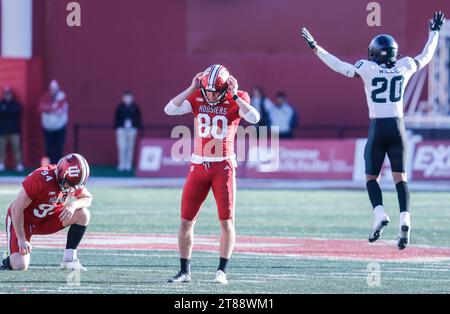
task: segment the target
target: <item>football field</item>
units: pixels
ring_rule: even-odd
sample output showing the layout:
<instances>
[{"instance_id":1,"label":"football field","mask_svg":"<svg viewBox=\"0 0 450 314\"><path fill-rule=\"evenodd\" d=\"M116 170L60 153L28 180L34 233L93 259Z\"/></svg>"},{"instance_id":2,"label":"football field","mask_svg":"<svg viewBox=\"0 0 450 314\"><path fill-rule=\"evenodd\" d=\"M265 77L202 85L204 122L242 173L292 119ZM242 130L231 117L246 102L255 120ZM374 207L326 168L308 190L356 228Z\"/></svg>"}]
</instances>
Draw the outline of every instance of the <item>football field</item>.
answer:
<instances>
[{"instance_id":1,"label":"football field","mask_svg":"<svg viewBox=\"0 0 450 314\"><path fill-rule=\"evenodd\" d=\"M79 250L79 258L88 269L87 273L75 274L58 270L65 241L65 231L53 236L36 236L32 238L33 250L31 266L27 273L0 271L0 293L201 293L450 293L450 212L448 208L450 193L438 192L415 192L411 193L412 211L412 224L411 245L403 251L398 251L395 244L398 226L398 209L396 195L392 192L384 193L385 206L391 217L391 224L386 228L381 241L370 245L366 240L372 224L372 215L365 191L323 190L311 191L238 189L236 223L238 236L235 253L228 268L229 285L223 286L211 283L218 263L217 247L219 228L214 200L210 194L202 209L195 230L196 234L192 264L192 284L170 285L165 282L178 271L179 265L176 240L181 192L180 188L112 188L90 186L94 199L91 224ZM0 185L0 218L4 221L6 209L17 191L17 185ZM6 238L3 229L0 235L0 249L6 251Z\"/></svg>"}]
</instances>

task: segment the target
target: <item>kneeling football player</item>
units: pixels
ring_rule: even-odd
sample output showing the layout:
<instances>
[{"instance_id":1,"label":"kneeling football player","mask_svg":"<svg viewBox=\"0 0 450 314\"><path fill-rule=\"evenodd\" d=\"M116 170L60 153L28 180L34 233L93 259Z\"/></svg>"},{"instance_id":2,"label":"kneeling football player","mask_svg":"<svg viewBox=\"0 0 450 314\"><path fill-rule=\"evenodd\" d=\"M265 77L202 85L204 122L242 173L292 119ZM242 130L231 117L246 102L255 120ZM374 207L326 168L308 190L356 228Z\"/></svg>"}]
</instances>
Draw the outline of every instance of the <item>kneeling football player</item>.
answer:
<instances>
[{"instance_id":1,"label":"kneeling football player","mask_svg":"<svg viewBox=\"0 0 450 314\"><path fill-rule=\"evenodd\" d=\"M172 283L190 282L190 261L193 243L193 230L197 215L211 188L216 201L221 228L220 249L220 260L214 281L223 284L227 284L226 267L232 253L235 241L234 213L236 184L235 179L236 157L234 151L234 141L241 118L253 124L259 122L259 114L256 109L251 106L248 94L238 90L238 84L235 78L231 76L226 68L220 65L213 65L203 72L196 75L189 88L171 100L165 108L166 115L174 115L193 114L195 127L194 153L192 157L192 163L183 190L181 205L181 222L178 238L180 254L181 269L179 273L168 281Z\"/></svg>"},{"instance_id":2,"label":"kneeling football player","mask_svg":"<svg viewBox=\"0 0 450 314\"><path fill-rule=\"evenodd\" d=\"M22 184L22 188L8 210L6 218L6 227L9 256L3 260L1 268L12 270L28 270L32 248L30 241L33 235L44 235L53 234L69 226L66 247L61 265L61 269L86 271L77 258L77 248L83 237L90 220L90 213L88 209L92 202L92 195L85 187L89 174L89 166L85 159L79 154L69 154L61 159L57 165L50 165L39 168L26 177Z\"/></svg>"}]
</instances>

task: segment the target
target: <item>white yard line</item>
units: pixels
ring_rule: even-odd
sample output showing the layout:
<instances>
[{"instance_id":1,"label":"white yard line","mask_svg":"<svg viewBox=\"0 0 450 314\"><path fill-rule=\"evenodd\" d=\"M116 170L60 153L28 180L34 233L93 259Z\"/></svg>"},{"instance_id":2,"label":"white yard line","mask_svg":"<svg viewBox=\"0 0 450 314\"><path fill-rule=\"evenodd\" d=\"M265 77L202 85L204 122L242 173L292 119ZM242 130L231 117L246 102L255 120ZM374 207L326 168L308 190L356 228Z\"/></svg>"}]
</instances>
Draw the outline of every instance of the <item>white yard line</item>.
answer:
<instances>
[{"instance_id":1,"label":"white yard line","mask_svg":"<svg viewBox=\"0 0 450 314\"><path fill-rule=\"evenodd\" d=\"M364 182L355 182L351 180L305 180L283 179L257 179L237 178L237 182L238 188L263 189L317 190L322 189L348 189L365 190L365 186ZM103 177L92 177L89 181L88 185L98 187L125 187L129 188L133 187L144 188L180 188L184 185L185 178L125 178ZM450 181L411 181L408 188L412 191L450 191ZM23 177L0 177L0 184L19 185L23 181ZM394 185L390 183L382 184L383 190L395 190Z\"/></svg>"}]
</instances>

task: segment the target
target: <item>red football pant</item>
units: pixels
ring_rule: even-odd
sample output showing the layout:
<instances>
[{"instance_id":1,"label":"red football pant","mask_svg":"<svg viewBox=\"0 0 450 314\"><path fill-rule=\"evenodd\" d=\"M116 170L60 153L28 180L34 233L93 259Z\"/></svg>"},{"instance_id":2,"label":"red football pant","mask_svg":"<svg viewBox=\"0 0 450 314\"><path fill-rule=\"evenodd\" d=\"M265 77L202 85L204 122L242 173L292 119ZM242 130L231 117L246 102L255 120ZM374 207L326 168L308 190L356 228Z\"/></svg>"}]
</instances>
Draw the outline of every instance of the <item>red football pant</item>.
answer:
<instances>
[{"instance_id":1,"label":"red football pant","mask_svg":"<svg viewBox=\"0 0 450 314\"><path fill-rule=\"evenodd\" d=\"M188 221L192 221L196 219L200 208L209 193L210 188L212 188L218 211L218 216L221 221L232 219L234 216L236 187L235 172L235 166L231 160L225 160L220 162L208 162L201 164L191 164L190 171L187 177L183 190L181 205L181 218Z\"/></svg>"},{"instance_id":2,"label":"red football pant","mask_svg":"<svg viewBox=\"0 0 450 314\"><path fill-rule=\"evenodd\" d=\"M31 240L32 235L42 235L53 234L63 229L64 229L62 222L59 219L58 215L52 215L42 222L34 225L30 225L24 224L24 229L27 242ZM13 225L11 216L9 210L6 219L6 229L8 249L10 255L14 253L19 253L18 239Z\"/></svg>"}]
</instances>

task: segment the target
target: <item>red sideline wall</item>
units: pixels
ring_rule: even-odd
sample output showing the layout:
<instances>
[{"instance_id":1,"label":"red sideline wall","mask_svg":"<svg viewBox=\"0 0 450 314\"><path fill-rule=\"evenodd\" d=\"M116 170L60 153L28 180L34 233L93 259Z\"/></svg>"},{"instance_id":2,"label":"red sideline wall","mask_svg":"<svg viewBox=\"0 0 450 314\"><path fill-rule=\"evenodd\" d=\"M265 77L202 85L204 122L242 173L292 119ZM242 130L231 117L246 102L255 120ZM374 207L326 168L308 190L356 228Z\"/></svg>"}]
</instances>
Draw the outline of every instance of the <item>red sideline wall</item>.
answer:
<instances>
[{"instance_id":1,"label":"red sideline wall","mask_svg":"<svg viewBox=\"0 0 450 314\"><path fill-rule=\"evenodd\" d=\"M299 109L302 124L337 124L349 126L365 126L368 122L365 99L360 81L347 79L327 69L311 52L299 36L299 28L305 24L316 37L322 46L351 63L366 57L368 43L373 36L380 33L390 33L397 38L403 55L417 55L427 40L427 22L435 9L442 9L450 16L450 2L438 0L423 1L389 0L378 1L382 8L382 27L368 27L366 23L368 1L356 0L327 1L273 0L168 0L164 1L142 0L112 0L106 1L78 0L82 10L82 27L72 28L66 26L66 6L69 1L57 0L35 0L35 54L45 59L45 77L47 82L52 78L57 78L67 93L70 104L70 123L112 123L114 111L124 89L132 88L143 111L144 123L170 126L179 123L192 123L190 118L167 118L162 109L169 99L188 85L193 75L213 63L223 63L238 78L242 89L248 89L256 83L265 87L270 97L278 90L287 91L291 103ZM114 164L116 160L114 133L110 130L82 132L80 150L93 164ZM71 130L68 135L67 152L73 147ZM169 131L149 133L155 136L169 136Z\"/></svg>"},{"instance_id":2,"label":"red sideline wall","mask_svg":"<svg viewBox=\"0 0 450 314\"><path fill-rule=\"evenodd\" d=\"M22 104L22 119L21 138L24 157L24 162L26 166L37 165L44 152L43 147L42 131L40 123L40 117L37 109L37 105L42 92L42 87L43 67L42 60L38 58L34 58L30 60L0 58L0 88L7 86L11 86L15 94L16 99ZM13 166L11 154L8 154L7 163L8 166Z\"/></svg>"}]
</instances>

